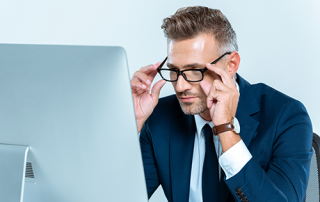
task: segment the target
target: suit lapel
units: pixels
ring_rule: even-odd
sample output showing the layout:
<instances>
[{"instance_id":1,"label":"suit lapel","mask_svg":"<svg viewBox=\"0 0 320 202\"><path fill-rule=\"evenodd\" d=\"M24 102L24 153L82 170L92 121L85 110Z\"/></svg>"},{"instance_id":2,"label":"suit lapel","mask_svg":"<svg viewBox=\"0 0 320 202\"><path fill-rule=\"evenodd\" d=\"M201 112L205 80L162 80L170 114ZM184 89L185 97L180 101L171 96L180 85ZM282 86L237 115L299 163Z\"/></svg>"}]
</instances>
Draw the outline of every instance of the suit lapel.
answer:
<instances>
[{"instance_id":1,"label":"suit lapel","mask_svg":"<svg viewBox=\"0 0 320 202\"><path fill-rule=\"evenodd\" d=\"M238 106L238 108L236 116L239 121L240 125L240 134L239 134L246 146L248 147L252 139L255 135L255 132L259 124L259 122L254 119L249 115L248 116L247 111L240 106Z\"/></svg>"},{"instance_id":2,"label":"suit lapel","mask_svg":"<svg viewBox=\"0 0 320 202\"><path fill-rule=\"evenodd\" d=\"M247 147L248 147L252 139L255 135L256 130L259 124L260 123L251 116L259 112L259 107L254 92L250 84L237 74L238 82L238 83L240 87L240 96L237 111L236 116L239 121L240 125L240 135L243 141Z\"/></svg>"},{"instance_id":3,"label":"suit lapel","mask_svg":"<svg viewBox=\"0 0 320 202\"><path fill-rule=\"evenodd\" d=\"M192 160L194 143L195 133L195 125L194 116L190 115L186 115L179 119L173 120L171 124L170 143L170 171L172 186L172 196L174 202L187 202L189 198L190 181Z\"/></svg>"}]
</instances>

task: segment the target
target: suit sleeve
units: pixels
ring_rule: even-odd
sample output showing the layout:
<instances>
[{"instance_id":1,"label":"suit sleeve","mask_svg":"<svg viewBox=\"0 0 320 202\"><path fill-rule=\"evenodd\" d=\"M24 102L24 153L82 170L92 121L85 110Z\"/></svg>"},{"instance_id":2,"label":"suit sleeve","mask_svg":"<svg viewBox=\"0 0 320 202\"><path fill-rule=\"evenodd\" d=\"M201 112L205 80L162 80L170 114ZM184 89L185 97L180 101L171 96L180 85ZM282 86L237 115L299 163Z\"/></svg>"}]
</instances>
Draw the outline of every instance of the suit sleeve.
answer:
<instances>
[{"instance_id":1,"label":"suit sleeve","mask_svg":"<svg viewBox=\"0 0 320 202\"><path fill-rule=\"evenodd\" d=\"M275 135L269 138L274 138L273 147L273 153L271 161L269 162L267 171L264 170L254 158L251 158L245 166L236 175L225 181L230 191L233 195L235 200L239 202L246 200L252 202L267 202L271 201L282 202L302 202L305 197L308 182L310 163L312 155L312 141L313 133L310 119L304 106L299 102L294 100L285 107L279 119ZM245 198L242 200L239 198Z\"/></svg>"},{"instance_id":2,"label":"suit sleeve","mask_svg":"<svg viewBox=\"0 0 320 202\"><path fill-rule=\"evenodd\" d=\"M151 136L147 128L147 122L145 122L140 134L140 144L144 168L145 176L147 188L148 196L150 198L160 184L159 182L154 153L153 149L153 145Z\"/></svg>"}]
</instances>

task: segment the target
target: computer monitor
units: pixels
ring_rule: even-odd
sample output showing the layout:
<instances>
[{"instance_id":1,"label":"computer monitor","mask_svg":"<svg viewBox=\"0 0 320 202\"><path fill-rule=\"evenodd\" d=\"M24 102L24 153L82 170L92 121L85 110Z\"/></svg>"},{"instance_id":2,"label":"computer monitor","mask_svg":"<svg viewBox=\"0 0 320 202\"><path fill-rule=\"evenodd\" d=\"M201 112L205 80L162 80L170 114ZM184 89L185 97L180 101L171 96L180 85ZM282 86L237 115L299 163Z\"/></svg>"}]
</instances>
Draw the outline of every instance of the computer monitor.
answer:
<instances>
[{"instance_id":1,"label":"computer monitor","mask_svg":"<svg viewBox=\"0 0 320 202\"><path fill-rule=\"evenodd\" d=\"M147 201L147 195L141 155L134 113L125 49L118 47L94 46L35 45L0 44L0 201L11 202L72 202L111 201L124 202Z\"/></svg>"}]
</instances>

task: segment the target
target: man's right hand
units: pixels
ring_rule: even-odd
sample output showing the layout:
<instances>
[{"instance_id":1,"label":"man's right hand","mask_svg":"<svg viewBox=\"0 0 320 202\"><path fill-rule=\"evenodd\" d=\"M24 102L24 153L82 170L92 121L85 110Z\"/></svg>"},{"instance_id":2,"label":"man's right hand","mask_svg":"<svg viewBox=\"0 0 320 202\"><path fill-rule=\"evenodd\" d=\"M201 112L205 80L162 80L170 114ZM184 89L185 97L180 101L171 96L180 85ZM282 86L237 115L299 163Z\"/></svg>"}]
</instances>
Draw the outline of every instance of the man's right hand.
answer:
<instances>
[{"instance_id":1,"label":"man's right hand","mask_svg":"<svg viewBox=\"0 0 320 202\"><path fill-rule=\"evenodd\" d=\"M150 91L151 83L152 83L157 73L157 69L160 64L159 62L154 65L150 65L143 67L139 70L135 72L131 80L131 86L133 98L136 119L137 123L138 133L140 132L145 121L146 121L153 111L158 102L159 98L160 91L163 86L167 81L161 80L156 82L152 88L150 95Z\"/></svg>"}]
</instances>

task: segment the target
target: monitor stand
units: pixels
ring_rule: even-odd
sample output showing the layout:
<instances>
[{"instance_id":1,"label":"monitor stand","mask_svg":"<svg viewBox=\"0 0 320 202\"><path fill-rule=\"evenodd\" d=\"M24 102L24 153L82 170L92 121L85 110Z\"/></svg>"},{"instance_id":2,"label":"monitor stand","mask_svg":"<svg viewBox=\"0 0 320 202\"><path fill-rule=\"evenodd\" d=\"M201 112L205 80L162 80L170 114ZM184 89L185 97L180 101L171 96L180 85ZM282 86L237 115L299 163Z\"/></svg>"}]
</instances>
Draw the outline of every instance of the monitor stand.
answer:
<instances>
[{"instance_id":1,"label":"monitor stand","mask_svg":"<svg viewBox=\"0 0 320 202\"><path fill-rule=\"evenodd\" d=\"M26 165L27 155L29 148L28 146L14 145L4 144L0 144L0 201L11 202L23 202L23 195L24 191L25 177Z\"/></svg>"}]
</instances>

